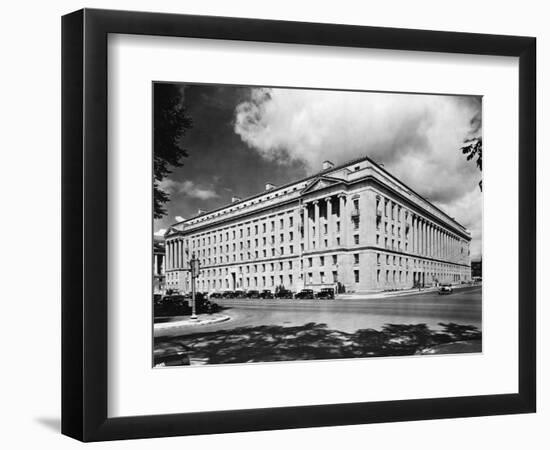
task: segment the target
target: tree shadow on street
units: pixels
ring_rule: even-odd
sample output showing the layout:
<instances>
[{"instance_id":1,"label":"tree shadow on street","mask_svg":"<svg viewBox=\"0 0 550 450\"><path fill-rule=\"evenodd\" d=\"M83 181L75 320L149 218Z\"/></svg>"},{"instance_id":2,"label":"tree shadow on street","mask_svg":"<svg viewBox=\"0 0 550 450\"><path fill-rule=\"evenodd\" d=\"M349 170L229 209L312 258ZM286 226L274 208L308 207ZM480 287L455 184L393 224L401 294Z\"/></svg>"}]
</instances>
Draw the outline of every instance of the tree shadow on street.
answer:
<instances>
[{"instance_id":1,"label":"tree shadow on street","mask_svg":"<svg viewBox=\"0 0 550 450\"><path fill-rule=\"evenodd\" d=\"M163 337L155 338L155 360L159 362L173 354L185 354L191 362L199 361L203 364L213 364L304 360L413 355L427 348L459 341L481 340L481 332L473 326L450 323L440 323L441 330L431 330L424 324L385 324L381 330L362 329L352 333L329 329L326 324L310 322L302 326L262 326L246 327L174 337Z\"/></svg>"}]
</instances>

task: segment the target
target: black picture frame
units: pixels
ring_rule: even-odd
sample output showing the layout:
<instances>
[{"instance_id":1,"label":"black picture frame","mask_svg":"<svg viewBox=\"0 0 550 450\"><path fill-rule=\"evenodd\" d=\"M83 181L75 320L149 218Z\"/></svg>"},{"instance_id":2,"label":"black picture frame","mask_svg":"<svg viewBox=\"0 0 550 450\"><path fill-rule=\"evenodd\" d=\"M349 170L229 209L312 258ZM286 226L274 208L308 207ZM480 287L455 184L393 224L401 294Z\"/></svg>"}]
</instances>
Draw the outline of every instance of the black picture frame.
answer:
<instances>
[{"instance_id":1,"label":"black picture frame","mask_svg":"<svg viewBox=\"0 0 550 450\"><path fill-rule=\"evenodd\" d=\"M233 18L84 9L62 17L62 433L83 441L91 441L341 425L535 412L536 404L536 73L536 38L528 37L447 32ZM519 317L519 392L508 394L320 405L111 418L107 416L108 385L107 380L107 194L107 38L109 33L248 41L488 55L514 56L519 58L519 290L517 294Z\"/></svg>"}]
</instances>

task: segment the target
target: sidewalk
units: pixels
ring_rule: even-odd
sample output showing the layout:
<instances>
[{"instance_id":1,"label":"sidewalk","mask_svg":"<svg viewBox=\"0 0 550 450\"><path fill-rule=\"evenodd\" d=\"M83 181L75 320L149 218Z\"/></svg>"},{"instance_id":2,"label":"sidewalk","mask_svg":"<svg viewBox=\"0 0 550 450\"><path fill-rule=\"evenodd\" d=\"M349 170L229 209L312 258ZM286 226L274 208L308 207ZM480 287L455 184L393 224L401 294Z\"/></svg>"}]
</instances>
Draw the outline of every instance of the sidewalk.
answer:
<instances>
[{"instance_id":1,"label":"sidewalk","mask_svg":"<svg viewBox=\"0 0 550 450\"><path fill-rule=\"evenodd\" d=\"M217 323L226 321L231 318L225 314L215 313L213 314L201 314L197 315L197 319L192 319L188 316L179 318L173 318L176 319L171 321L154 323L154 331L166 330L176 328L185 328Z\"/></svg>"},{"instance_id":2,"label":"sidewalk","mask_svg":"<svg viewBox=\"0 0 550 450\"><path fill-rule=\"evenodd\" d=\"M439 287L426 287L419 290L418 288L412 289L407 289L392 291L382 292L364 293L351 293L337 294L336 297L337 300L359 299L371 299L392 297L396 297L405 295L418 294L437 291ZM453 285L453 289L456 290L469 287L472 287L472 285Z\"/></svg>"}]
</instances>

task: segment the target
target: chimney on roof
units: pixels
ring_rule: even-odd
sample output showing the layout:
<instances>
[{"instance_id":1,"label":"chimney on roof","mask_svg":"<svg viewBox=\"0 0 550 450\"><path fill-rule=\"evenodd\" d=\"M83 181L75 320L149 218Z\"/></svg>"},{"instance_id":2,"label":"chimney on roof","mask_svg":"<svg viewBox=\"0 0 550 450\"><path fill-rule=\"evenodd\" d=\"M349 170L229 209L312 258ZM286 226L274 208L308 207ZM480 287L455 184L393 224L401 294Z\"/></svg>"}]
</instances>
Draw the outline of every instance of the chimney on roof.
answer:
<instances>
[{"instance_id":1,"label":"chimney on roof","mask_svg":"<svg viewBox=\"0 0 550 450\"><path fill-rule=\"evenodd\" d=\"M324 160L322 164L322 168L323 170L327 170L332 168L334 167L334 163L328 160Z\"/></svg>"},{"instance_id":2,"label":"chimney on roof","mask_svg":"<svg viewBox=\"0 0 550 450\"><path fill-rule=\"evenodd\" d=\"M241 198L237 196L232 196L231 201L233 203L241 201Z\"/></svg>"},{"instance_id":3,"label":"chimney on roof","mask_svg":"<svg viewBox=\"0 0 550 450\"><path fill-rule=\"evenodd\" d=\"M265 184L265 190L268 191L275 188L275 185L269 182Z\"/></svg>"}]
</instances>

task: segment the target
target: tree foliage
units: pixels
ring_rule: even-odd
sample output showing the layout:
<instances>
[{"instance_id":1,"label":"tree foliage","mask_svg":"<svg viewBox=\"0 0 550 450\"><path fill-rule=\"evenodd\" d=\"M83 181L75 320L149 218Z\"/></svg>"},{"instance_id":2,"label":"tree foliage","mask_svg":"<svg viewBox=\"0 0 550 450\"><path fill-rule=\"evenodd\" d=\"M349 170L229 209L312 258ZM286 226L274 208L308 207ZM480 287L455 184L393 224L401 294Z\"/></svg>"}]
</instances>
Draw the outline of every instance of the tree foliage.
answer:
<instances>
[{"instance_id":1,"label":"tree foliage","mask_svg":"<svg viewBox=\"0 0 550 450\"><path fill-rule=\"evenodd\" d=\"M467 161L474 159L479 170L482 171L482 139L480 136L475 138L466 140L461 148L462 153L466 155ZM482 190L482 180L480 180L479 183L480 190Z\"/></svg>"},{"instance_id":2,"label":"tree foliage","mask_svg":"<svg viewBox=\"0 0 550 450\"><path fill-rule=\"evenodd\" d=\"M170 173L172 168L183 166L183 160L188 154L182 143L185 134L192 126L192 121L183 105L183 92L181 87L175 84L157 83L154 87L154 144L153 184L154 190L154 218L158 219L163 217L166 213L164 206L169 200L169 194L160 188L160 182Z\"/></svg>"}]
</instances>

